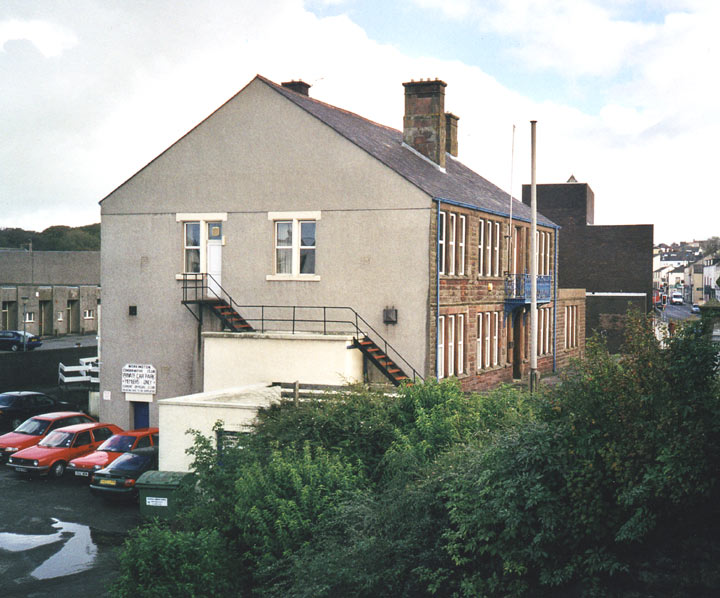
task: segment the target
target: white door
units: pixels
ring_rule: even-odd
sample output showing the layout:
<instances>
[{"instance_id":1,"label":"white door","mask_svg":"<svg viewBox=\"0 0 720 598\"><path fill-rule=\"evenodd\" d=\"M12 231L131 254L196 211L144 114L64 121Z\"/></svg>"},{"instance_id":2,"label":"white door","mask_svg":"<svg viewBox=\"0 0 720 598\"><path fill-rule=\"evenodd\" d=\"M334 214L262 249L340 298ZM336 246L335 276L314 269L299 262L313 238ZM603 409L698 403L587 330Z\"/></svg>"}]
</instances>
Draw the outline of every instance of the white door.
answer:
<instances>
[{"instance_id":1,"label":"white door","mask_svg":"<svg viewBox=\"0 0 720 598\"><path fill-rule=\"evenodd\" d=\"M221 292L222 252L222 222L208 222L207 229L207 245L206 249L207 261L208 287L210 294L221 298Z\"/></svg>"}]
</instances>

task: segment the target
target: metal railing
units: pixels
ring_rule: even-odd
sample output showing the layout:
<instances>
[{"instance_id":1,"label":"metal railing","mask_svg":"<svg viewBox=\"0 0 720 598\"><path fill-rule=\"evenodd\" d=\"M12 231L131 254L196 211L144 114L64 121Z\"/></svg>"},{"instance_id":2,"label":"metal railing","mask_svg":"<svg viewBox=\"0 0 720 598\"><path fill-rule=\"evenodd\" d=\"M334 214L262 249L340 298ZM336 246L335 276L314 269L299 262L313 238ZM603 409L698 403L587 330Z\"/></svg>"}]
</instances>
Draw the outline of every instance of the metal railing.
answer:
<instances>
[{"instance_id":1,"label":"metal railing","mask_svg":"<svg viewBox=\"0 0 720 598\"><path fill-rule=\"evenodd\" d=\"M505 282L505 287L506 301L517 303L529 303L531 300L531 274L511 274L506 277ZM548 275L537 275L537 300L540 302L550 302L552 294L552 276Z\"/></svg>"},{"instance_id":2,"label":"metal railing","mask_svg":"<svg viewBox=\"0 0 720 598\"><path fill-rule=\"evenodd\" d=\"M227 302L247 322L252 325L257 333L276 332L338 334L352 334L358 341L367 336L413 380L424 380L419 373L374 327L351 307L343 306L260 305L240 305L224 290L210 274L201 273L197 274L183 274L183 303L192 303L219 300Z\"/></svg>"},{"instance_id":3,"label":"metal railing","mask_svg":"<svg viewBox=\"0 0 720 598\"><path fill-rule=\"evenodd\" d=\"M88 358L83 358L79 359L81 365L73 366L67 366L62 363L58 364L58 384L63 385L79 383L99 384L99 368L98 357L92 357Z\"/></svg>"}]
</instances>

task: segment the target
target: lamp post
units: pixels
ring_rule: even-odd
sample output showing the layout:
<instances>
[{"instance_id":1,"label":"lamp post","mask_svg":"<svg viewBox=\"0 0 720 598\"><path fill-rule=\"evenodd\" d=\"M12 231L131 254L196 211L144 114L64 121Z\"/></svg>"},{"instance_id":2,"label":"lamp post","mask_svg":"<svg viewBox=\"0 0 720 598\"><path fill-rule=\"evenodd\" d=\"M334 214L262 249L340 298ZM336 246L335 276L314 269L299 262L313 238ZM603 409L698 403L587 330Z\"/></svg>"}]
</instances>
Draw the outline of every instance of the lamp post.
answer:
<instances>
[{"instance_id":1,"label":"lamp post","mask_svg":"<svg viewBox=\"0 0 720 598\"><path fill-rule=\"evenodd\" d=\"M27 318L26 316L27 312L26 307L27 309L27 302L29 298L26 296L21 297L23 305L23 352L27 352L27 339L26 330Z\"/></svg>"}]
</instances>

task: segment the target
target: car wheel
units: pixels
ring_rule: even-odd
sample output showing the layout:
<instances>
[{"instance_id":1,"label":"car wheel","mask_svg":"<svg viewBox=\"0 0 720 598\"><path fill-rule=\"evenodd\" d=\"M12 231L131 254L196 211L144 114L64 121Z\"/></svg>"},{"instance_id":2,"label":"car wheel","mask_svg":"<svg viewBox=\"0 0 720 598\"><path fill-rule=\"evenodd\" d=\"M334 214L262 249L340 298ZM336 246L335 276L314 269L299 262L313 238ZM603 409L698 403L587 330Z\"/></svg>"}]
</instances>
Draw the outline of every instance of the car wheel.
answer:
<instances>
[{"instance_id":1,"label":"car wheel","mask_svg":"<svg viewBox=\"0 0 720 598\"><path fill-rule=\"evenodd\" d=\"M20 426L23 422L23 420L19 418L13 418L11 422L11 426L13 431Z\"/></svg>"},{"instance_id":2,"label":"car wheel","mask_svg":"<svg viewBox=\"0 0 720 598\"><path fill-rule=\"evenodd\" d=\"M19 345L16 343L15 343L11 345L11 349L13 352L17 352L19 349Z\"/></svg>"},{"instance_id":3,"label":"car wheel","mask_svg":"<svg viewBox=\"0 0 720 598\"><path fill-rule=\"evenodd\" d=\"M59 461L52 465L50 470L51 474L54 478L60 478L63 476L66 466L64 462Z\"/></svg>"}]
</instances>

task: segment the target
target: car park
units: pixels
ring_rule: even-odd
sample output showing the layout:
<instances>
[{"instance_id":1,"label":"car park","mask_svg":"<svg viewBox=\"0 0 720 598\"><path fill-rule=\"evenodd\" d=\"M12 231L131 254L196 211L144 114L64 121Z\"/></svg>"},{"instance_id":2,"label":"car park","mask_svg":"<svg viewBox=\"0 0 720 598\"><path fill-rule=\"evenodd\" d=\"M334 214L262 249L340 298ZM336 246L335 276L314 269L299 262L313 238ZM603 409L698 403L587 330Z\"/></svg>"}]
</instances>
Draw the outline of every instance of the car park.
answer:
<instances>
[{"instance_id":1,"label":"car park","mask_svg":"<svg viewBox=\"0 0 720 598\"><path fill-rule=\"evenodd\" d=\"M91 474L95 471L105 468L124 453L137 449L158 446L158 428L144 428L124 432L114 435L101 444L96 451L70 461L67 467L68 474L89 481Z\"/></svg>"},{"instance_id":2,"label":"car park","mask_svg":"<svg viewBox=\"0 0 720 598\"><path fill-rule=\"evenodd\" d=\"M6 465L14 469L17 473L32 475L50 475L56 478L62 477L65 471L67 463L73 459L93 452L97 447L114 434L122 433L122 429L113 424L105 423L89 423L74 425L54 430L36 445L22 450L10 456Z\"/></svg>"},{"instance_id":3,"label":"car park","mask_svg":"<svg viewBox=\"0 0 720 598\"><path fill-rule=\"evenodd\" d=\"M27 332L12 330L2 330L0 333L0 350L9 350L14 352L26 350L32 350L42 345L40 337L31 334Z\"/></svg>"},{"instance_id":4,"label":"car park","mask_svg":"<svg viewBox=\"0 0 720 598\"><path fill-rule=\"evenodd\" d=\"M52 396L43 393L30 391L8 391L0 394L0 430L14 430L27 419L32 416L50 412L68 410L74 407L69 403L59 400Z\"/></svg>"},{"instance_id":5,"label":"car park","mask_svg":"<svg viewBox=\"0 0 720 598\"><path fill-rule=\"evenodd\" d=\"M84 423L92 423L96 420L83 412L62 411L42 414L27 419L13 431L0 436L0 463L6 461L13 454L21 450L38 444L47 434L59 428Z\"/></svg>"},{"instance_id":6,"label":"car park","mask_svg":"<svg viewBox=\"0 0 720 598\"><path fill-rule=\"evenodd\" d=\"M91 478L90 489L95 495L111 499L123 498L128 499L136 499L139 494L135 485L138 478L147 471L158 469L158 446L152 447L144 448L125 453L120 456L107 467L93 473Z\"/></svg>"}]
</instances>

